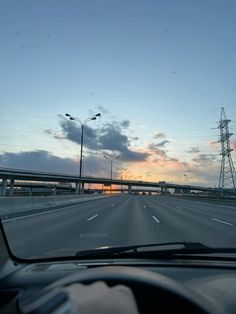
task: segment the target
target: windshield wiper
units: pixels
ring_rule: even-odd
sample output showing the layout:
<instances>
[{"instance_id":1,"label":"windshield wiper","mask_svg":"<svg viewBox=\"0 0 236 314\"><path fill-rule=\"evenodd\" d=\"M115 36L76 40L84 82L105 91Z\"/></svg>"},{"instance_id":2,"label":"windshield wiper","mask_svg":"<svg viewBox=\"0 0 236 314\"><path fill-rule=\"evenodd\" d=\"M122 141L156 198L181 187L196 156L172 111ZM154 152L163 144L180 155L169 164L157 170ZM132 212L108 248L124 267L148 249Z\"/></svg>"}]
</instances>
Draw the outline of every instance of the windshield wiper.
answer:
<instances>
[{"instance_id":1,"label":"windshield wiper","mask_svg":"<svg viewBox=\"0 0 236 314\"><path fill-rule=\"evenodd\" d=\"M74 256L81 257L111 257L125 255L129 254L133 255L137 255L151 253L155 253L155 255L159 255L182 254L194 254L207 253L211 253L213 249L199 242L191 242L181 241L179 242L168 242L151 244L137 245L123 246L107 247L103 247L87 250L78 251Z\"/></svg>"}]
</instances>

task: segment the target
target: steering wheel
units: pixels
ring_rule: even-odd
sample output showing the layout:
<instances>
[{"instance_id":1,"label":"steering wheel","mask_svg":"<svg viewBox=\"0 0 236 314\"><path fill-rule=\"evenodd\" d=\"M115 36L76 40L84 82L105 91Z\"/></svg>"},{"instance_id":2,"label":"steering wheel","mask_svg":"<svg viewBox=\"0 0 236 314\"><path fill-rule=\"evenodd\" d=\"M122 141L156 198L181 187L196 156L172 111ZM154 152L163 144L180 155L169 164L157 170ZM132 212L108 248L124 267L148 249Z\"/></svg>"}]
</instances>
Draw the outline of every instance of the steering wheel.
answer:
<instances>
[{"instance_id":1,"label":"steering wheel","mask_svg":"<svg viewBox=\"0 0 236 314\"><path fill-rule=\"evenodd\" d=\"M175 281L165 276L145 270L133 267L117 266L107 266L103 267L98 267L91 269L78 272L60 279L48 286L44 290L45 293L49 292L57 288L61 288L76 283L89 284L98 281L105 281L110 287L118 284L123 284L131 288L134 294L138 307L140 313L168 313L172 312L183 313L217 314L222 312L218 307L200 295L182 286Z\"/></svg>"}]
</instances>

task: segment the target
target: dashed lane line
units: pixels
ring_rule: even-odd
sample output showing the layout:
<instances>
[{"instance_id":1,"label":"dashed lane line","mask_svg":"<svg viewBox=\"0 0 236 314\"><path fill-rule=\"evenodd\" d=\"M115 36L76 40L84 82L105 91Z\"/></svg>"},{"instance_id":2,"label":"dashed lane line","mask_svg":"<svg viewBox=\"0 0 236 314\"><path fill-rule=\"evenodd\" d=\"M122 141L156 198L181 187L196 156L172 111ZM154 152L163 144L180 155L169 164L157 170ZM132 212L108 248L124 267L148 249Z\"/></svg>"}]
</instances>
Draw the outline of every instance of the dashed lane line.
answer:
<instances>
[{"instance_id":1,"label":"dashed lane line","mask_svg":"<svg viewBox=\"0 0 236 314\"><path fill-rule=\"evenodd\" d=\"M87 221L91 221L92 220L98 216L98 214L95 214L95 215L87 219Z\"/></svg>"},{"instance_id":2,"label":"dashed lane line","mask_svg":"<svg viewBox=\"0 0 236 314\"><path fill-rule=\"evenodd\" d=\"M158 223L160 223L160 221L157 217L153 216L151 217Z\"/></svg>"},{"instance_id":3,"label":"dashed lane line","mask_svg":"<svg viewBox=\"0 0 236 314\"><path fill-rule=\"evenodd\" d=\"M222 223L228 225L233 226L233 224L219 219L215 218L211 218L211 220Z\"/></svg>"}]
</instances>

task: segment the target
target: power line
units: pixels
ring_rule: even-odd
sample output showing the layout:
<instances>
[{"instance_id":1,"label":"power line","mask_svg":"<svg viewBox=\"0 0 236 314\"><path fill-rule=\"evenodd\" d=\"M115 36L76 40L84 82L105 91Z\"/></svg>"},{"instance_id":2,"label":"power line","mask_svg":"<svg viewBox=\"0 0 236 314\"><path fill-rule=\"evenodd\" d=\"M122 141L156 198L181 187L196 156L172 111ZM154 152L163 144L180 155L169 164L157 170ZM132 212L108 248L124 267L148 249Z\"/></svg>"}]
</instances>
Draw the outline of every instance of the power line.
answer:
<instances>
[{"instance_id":1,"label":"power line","mask_svg":"<svg viewBox=\"0 0 236 314\"><path fill-rule=\"evenodd\" d=\"M159 130L163 133L174 132L180 132L197 131L195 132L204 131L212 131L212 129L210 128L198 129L200 128L195 129L191 129L188 128L184 129L179 129ZM26 126L26 122L24 121L23 121L5 120L0 118L0 121L8 122L12 124L15 131L15 125L18 124ZM44 128L48 128L51 129L53 125L36 123L27 122L27 126L28 125L36 126L40 126ZM139 129L138 132L139 133L152 133L156 131L150 130ZM128 129L131 130L132 130L132 128ZM58 127L60 127L59 125Z\"/></svg>"},{"instance_id":2,"label":"power line","mask_svg":"<svg viewBox=\"0 0 236 314\"><path fill-rule=\"evenodd\" d=\"M26 114L12 113L1 111L0 110L0 114L11 116L21 117L30 118L43 119L54 120L52 119L58 120L58 115L60 115L60 113L57 114L52 116L42 115L32 115ZM210 123L215 125L216 121L207 121L201 122L197 121L191 122L182 121L174 122L150 122L149 120L148 125L152 124L150 125L167 125L169 124L174 125L191 124L189 125L197 124L197 125L201 124L205 124L209 125ZM142 121L137 121L133 120L135 121L131 121L131 124L142 125L146 124ZM117 122L121 122L125 119L118 119ZM236 123L236 121L232 120L231 122ZM7 121L13 121L11 120L4 120Z\"/></svg>"},{"instance_id":3,"label":"power line","mask_svg":"<svg viewBox=\"0 0 236 314\"><path fill-rule=\"evenodd\" d=\"M18 144L0 143L1 146L14 147L21 147L22 149L29 148L33 148L37 150L43 150L47 149L52 150L52 148L51 146L47 146L39 147L35 145L25 145L23 146L19 144ZM188 151L186 150L169 150L161 148L159 149L162 150L166 152L167 153L187 153L190 158L190 156L194 157L196 155L193 153L188 153ZM216 153L211 153L208 151L202 151L200 150L197 154L205 154L209 156L217 156L220 154ZM67 150L63 149L54 149L53 147L53 151L57 151L64 152ZM158 155L157 153L156 155ZM155 153L154 154L155 156Z\"/></svg>"}]
</instances>

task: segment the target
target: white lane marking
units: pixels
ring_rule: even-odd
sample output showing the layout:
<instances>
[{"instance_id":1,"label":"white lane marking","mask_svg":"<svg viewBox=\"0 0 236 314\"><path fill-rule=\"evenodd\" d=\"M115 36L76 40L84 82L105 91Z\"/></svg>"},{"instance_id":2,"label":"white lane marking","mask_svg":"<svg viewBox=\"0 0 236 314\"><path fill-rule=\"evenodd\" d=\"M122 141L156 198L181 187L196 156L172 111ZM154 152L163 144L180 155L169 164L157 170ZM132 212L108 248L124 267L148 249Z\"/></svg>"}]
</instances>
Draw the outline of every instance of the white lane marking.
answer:
<instances>
[{"instance_id":1,"label":"white lane marking","mask_svg":"<svg viewBox=\"0 0 236 314\"><path fill-rule=\"evenodd\" d=\"M2 220L2 222L6 222L10 221L23 219L27 218L31 218L32 217L46 214L50 214L51 213L60 211L65 210L65 207L61 208L52 210L50 210L38 213L27 215L22 216L13 218L6 219ZM65 206L68 207L74 206L72 205L70 206Z\"/></svg>"},{"instance_id":2,"label":"white lane marking","mask_svg":"<svg viewBox=\"0 0 236 314\"><path fill-rule=\"evenodd\" d=\"M60 208L62 209L51 210L39 213L32 214L18 217L7 219L2 220L2 222L6 222L10 221L23 219L32 217L46 214L51 214L49 213L60 211L66 208Z\"/></svg>"},{"instance_id":3,"label":"white lane marking","mask_svg":"<svg viewBox=\"0 0 236 314\"><path fill-rule=\"evenodd\" d=\"M113 204L110 206L113 207L115 205Z\"/></svg>"},{"instance_id":4,"label":"white lane marking","mask_svg":"<svg viewBox=\"0 0 236 314\"><path fill-rule=\"evenodd\" d=\"M143 205L144 208L146 208L146 205Z\"/></svg>"},{"instance_id":5,"label":"white lane marking","mask_svg":"<svg viewBox=\"0 0 236 314\"><path fill-rule=\"evenodd\" d=\"M225 221L220 220L215 218L211 218L211 220L215 221L228 225L233 226L233 224Z\"/></svg>"},{"instance_id":6,"label":"white lane marking","mask_svg":"<svg viewBox=\"0 0 236 314\"><path fill-rule=\"evenodd\" d=\"M178 209L184 209L182 207L178 206L175 207Z\"/></svg>"},{"instance_id":7,"label":"white lane marking","mask_svg":"<svg viewBox=\"0 0 236 314\"><path fill-rule=\"evenodd\" d=\"M92 220L98 216L98 214L95 214L95 215L87 219L87 221L91 221Z\"/></svg>"},{"instance_id":8,"label":"white lane marking","mask_svg":"<svg viewBox=\"0 0 236 314\"><path fill-rule=\"evenodd\" d=\"M161 223L160 222L157 217L153 216L152 217L157 223Z\"/></svg>"}]
</instances>

